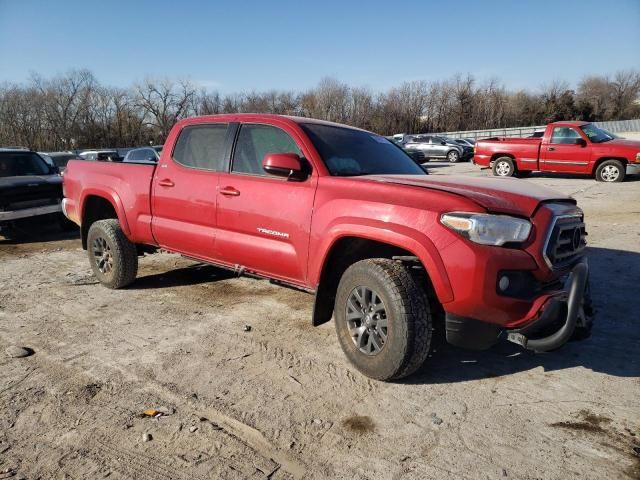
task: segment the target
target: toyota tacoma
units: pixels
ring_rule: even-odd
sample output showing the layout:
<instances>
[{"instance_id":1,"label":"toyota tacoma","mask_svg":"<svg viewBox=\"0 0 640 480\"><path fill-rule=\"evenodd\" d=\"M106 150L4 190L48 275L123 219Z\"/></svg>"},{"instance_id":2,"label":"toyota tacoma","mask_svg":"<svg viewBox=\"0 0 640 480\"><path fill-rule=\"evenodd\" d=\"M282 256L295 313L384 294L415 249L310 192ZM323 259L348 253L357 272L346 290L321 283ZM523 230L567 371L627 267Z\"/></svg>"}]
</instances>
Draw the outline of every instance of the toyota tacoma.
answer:
<instances>
[{"instance_id":1,"label":"toyota tacoma","mask_svg":"<svg viewBox=\"0 0 640 480\"><path fill-rule=\"evenodd\" d=\"M68 218L81 226L81 239L96 277L108 288L123 288L135 281L139 255L160 248L233 271L269 279L314 294L313 326L334 319L339 343L351 363L364 374L383 381L402 378L416 371L426 360L439 318L450 344L476 349L489 348L502 336L530 350L554 350L592 325L587 292L588 268L584 255L586 234L583 213L571 197L514 179L429 176L404 152L382 136L347 126L305 118L253 114L235 114L195 117L179 121L170 132L157 165L70 161L65 173L63 209Z\"/></svg>"}]
</instances>

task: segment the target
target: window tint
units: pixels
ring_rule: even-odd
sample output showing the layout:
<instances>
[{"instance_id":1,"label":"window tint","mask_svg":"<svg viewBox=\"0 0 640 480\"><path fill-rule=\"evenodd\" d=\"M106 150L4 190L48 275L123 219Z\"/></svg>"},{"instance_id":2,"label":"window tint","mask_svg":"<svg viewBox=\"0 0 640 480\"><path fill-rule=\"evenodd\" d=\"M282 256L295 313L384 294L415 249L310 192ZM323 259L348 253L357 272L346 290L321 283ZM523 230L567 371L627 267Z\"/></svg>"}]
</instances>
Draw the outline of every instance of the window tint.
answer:
<instances>
[{"instance_id":1,"label":"window tint","mask_svg":"<svg viewBox=\"0 0 640 480\"><path fill-rule=\"evenodd\" d=\"M227 129L227 124L212 124L210 125L200 125L184 127L180 134L173 153L173 157L175 161L187 167L219 171L224 169L225 140Z\"/></svg>"},{"instance_id":2,"label":"window tint","mask_svg":"<svg viewBox=\"0 0 640 480\"><path fill-rule=\"evenodd\" d=\"M0 152L0 177L22 176L39 175L46 175L51 173L49 168L40 156L31 152Z\"/></svg>"},{"instance_id":3,"label":"window tint","mask_svg":"<svg viewBox=\"0 0 640 480\"><path fill-rule=\"evenodd\" d=\"M129 156L129 160L132 161L137 161L141 160L143 155L143 151L141 150L134 150L130 152Z\"/></svg>"},{"instance_id":4,"label":"window tint","mask_svg":"<svg viewBox=\"0 0 640 480\"><path fill-rule=\"evenodd\" d=\"M234 154L233 167L231 171L256 175L267 175L262 166L263 159L267 153L294 153L301 155L300 151L293 139L284 131L276 127L265 125L258 125L244 124L241 128Z\"/></svg>"},{"instance_id":5,"label":"window tint","mask_svg":"<svg viewBox=\"0 0 640 480\"><path fill-rule=\"evenodd\" d=\"M582 137L573 128L565 127L555 127L553 131L551 139L551 143L556 144L575 144L575 139Z\"/></svg>"},{"instance_id":6,"label":"window tint","mask_svg":"<svg viewBox=\"0 0 640 480\"><path fill-rule=\"evenodd\" d=\"M323 124L309 123L300 125L310 138L332 175L341 176L350 176L376 174L407 174L424 175L425 171L408 155L401 149L384 138L375 134L360 130Z\"/></svg>"},{"instance_id":7,"label":"window tint","mask_svg":"<svg viewBox=\"0 0 640 480\"><path fill-rule=\"evenodd\" d=\"M139 160L146 161L156 161L155 151L153 149L149 148L146 148L139 150Z\"/></svg>"}]
</instances>

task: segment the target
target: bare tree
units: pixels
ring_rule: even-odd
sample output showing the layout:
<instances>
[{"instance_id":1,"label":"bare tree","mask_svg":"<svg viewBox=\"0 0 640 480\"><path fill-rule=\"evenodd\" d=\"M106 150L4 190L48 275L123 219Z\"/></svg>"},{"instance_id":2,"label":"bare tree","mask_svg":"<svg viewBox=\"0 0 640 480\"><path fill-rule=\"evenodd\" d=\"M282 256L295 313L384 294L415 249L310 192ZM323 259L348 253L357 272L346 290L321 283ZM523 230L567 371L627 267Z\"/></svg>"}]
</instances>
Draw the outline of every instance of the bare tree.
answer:
<instances>
[{"instance_id":1,"label":"bare tree","mask_svg":"<svg viewBox=\"0 0 640 480\"><path fill-rule=\"evenodd\" d=\"M161 138L166 138L170 130L177 121L189 115L189 109L193 104L193 99L196 94L195 88L189 81L183 80L177 82L170 79L155 80L148 77L143 83L136 86L136 104L144 113L145 124L156 129Z\"/></svg>"}]
</instances>

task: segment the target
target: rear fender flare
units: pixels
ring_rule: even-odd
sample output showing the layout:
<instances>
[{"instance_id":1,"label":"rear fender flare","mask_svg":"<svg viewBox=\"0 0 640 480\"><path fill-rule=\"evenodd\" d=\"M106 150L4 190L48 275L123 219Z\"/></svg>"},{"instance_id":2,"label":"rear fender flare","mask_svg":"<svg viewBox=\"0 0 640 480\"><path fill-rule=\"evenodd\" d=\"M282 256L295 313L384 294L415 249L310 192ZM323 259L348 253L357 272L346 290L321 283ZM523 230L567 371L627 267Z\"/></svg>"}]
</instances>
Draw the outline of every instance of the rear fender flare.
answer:
<instances>
[{"instance_id":1,"label":"rear fender flare","mask_svg":"<svg viewBox=\"0 0 640 480\"><path fill-rule=\"evenodd\" d=\"M90 188L84 189L80 202L81 207L80 210L80 219L84 219L87 198L94 196L102 198L108 201L113 207L116 213L118 220L123 231L128 237L132 234L128 224L123 203L116 192L107 187L102 187L100 188Z\"/></svg>"}]
</instances>

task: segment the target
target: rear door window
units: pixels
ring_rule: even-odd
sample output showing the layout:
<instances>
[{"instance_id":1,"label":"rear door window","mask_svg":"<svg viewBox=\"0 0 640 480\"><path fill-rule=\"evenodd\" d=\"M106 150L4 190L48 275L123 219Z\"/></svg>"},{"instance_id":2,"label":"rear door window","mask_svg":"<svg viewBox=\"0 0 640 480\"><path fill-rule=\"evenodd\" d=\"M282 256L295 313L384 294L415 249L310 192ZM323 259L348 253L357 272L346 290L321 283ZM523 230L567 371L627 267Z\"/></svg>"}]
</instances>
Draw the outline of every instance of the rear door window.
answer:
<instances>
[{"instance_id":1,"label":"rear door window","mask_svg":"<svg viewBox=\"0 0 640 480\"><path fill-rule=\"evenodd\" d=\"M279 128L267 125L251 124L243 124L241 128L234 153L232 170L233 172L265 176L269 175L263 170L262 163L265 155L269 153L293 153L301 155L301 152L293 139L286 132Z\"/></svg>"},{"instance_id":2,"label":"rear door window","mask_svg":"<svg viewBox=\"0 0 640 480\"><path fill-rule=\"evenodd\" d=\"M219 171L224 170L226 145L225 140L228 127L228 124L208 124L206 125L197 125L184 127L181 132L173 152L173 159L178 163L186 167L206 170Z\"/></svg>"}]
</instances>

